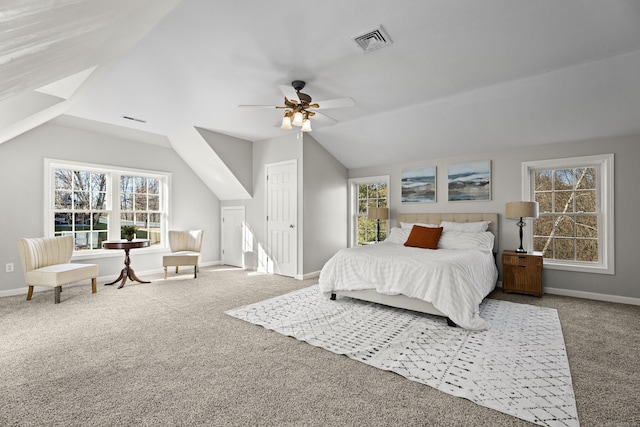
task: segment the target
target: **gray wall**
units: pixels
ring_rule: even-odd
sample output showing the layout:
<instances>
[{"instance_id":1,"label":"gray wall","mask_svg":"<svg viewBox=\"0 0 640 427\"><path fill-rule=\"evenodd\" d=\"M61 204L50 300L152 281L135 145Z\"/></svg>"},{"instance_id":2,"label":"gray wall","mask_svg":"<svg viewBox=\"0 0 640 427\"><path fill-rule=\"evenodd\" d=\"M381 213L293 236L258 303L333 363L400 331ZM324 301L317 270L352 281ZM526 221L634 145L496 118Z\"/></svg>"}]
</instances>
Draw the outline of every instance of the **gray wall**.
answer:
<instances>
[{"instance_id":1,"label":"gray wall","mask_svg":"<svg viewBox=\"0 0 640 427\"><path fill-rule=\"evenodd\" d=\"M306 133L301 140L296 132L290 132L281 137L255 142L253 146L253 200L222 201L221 206L245 206L247 225L253 235L253 253L245 253L245 268L260 270L258 250L267 246L265 213L266 203L265 186L265 164L296 159L298 169L298 277L319 271L327 260L338 250L346 246L347 188L347 169L341 164L312 138ZM333 207L329 212L327 207Z\"/></svg>"},{"instance_id":2,"label":"gray wall","mask_svg":"<svg viewBox=\"0 0 640 427\"><path fill-rule=\"evenodd\" d=\"M304 137L303 156L304 238L303 246L304 252L303 270L305 274L321 270L324 264L338 250L347 246L348 205L347 178L348 170L309 135L305 133Z\"/></svg>"},{"instance_id":3,"label":"gray wall","mask_svg":"<svg viewBox=\"0 0 640 427\"><path fill-rule=\"evenodd\" d=\"M249 194L253 194L253 179L252 158L253 144L249 141L201 128L197 128L197 130L243 186Z\"/></svg>"},{"instance_id":4,"label":"gray wall","mask_svg":"<svg viewBox=\"0 0 640 427\"><path fill-rule=\"evenodd\" d=\"M296 133L292 132L281 137L255 142L253 152L253 182L254 196L246 210L248 224L253 230L255 241L254 248L261 248L266 250L267 246L266 221L266 183L265 176L267 164L296 159L297 163L298 179L298 225L302 223L302 198L300 194L303 188L302 179L302 140L297 139ZM297 244L298 264L297 271L301 272L302 252L302 237L301 228L298 226ZM257 258L258 254L254 252L251 267L260 269Z\"/></svg>"},{"instance_id":5,"label":"gray wall","mask_svg":"<svg viewBox=\"0 0 640 427\"><path fill-rule=\"evenodd\" d=\"M390 175L390 202L392 225L395 225L395 215L400 212L498 212L500 216L500 250L515 248L519 243L518 230L514 221L504 219L504 206L507 201L521 200L521 163L527 161L611 153L615 153L615 275L573 272L543 269L543 285L563 294L564 289L575 295L583 292L633 298L640 298L640 264L638 260L637 245L640 240L640 234L636 212L640 209L640 194L636 177L640 160L640 136L551 144L525 149L488 152L483 155L425 159L408 163L349 170L349 178L383 175ZM481 202L447 202L447 166L455 162L492 160L492 200ZM401 203L401 170L423 166L437 166L437 203Z\"/></svg>"},{"instance_id":6,"label":"gray wall","mask_svg":"<svg viewBox=\"0 0 640 427\"><path fill-rule=\"evenodd\" d=\"M640 206L635 176L640 157L640 136L553 144L525 149L489 152L482 156L463 156L424 160L348 171L348 178L390 175L390 204L392 221L397 212L497 212L501 214L499 249L516 247L518 240L516 223L503 219L504 203L521 198L521 163L527 161L608 153L615 153L615 275L592 274L545 269L543 275L545 287L563 291L593 293L640 299L640 265L635 248L640 236L635 215ZM172 149L55 124L49 123L0 145L0 199L4 208L0 220L2 243L0 250L0 296L25 287L16 242L21 237L41 236L43 232L43 158L49 158L172 172L172 197L170 227L176 229L205 228L203 263L214 263L220 260L220 202ZM333 253L347 244L347 173L342 165L307 134L302 140L293 132L281 137L254 143L252 149L251 185L254 197L250 200L222 202L224 206L241 205L246 207L247 221L254 234L256 245L266 244L264 164L297 158L299 177L299 223L303 226L298 241L298 275L317 272ZM492 160L492 201L447 203L447 164L475 160ZM437 165L437 202L426 204L401 203L400 176L402 169ZM137 272L160 270L162 253L157 253L135 256L134 261ZM122 264L121 255L90 260L100 265L100 276L107 277L117 274ZM249 175L248 169L239 158L236 167L245 185ZM247 254L247 268L258 268L257 254ZM14 262L16 272L5 274L4 263Z\"/></svg>"},{"instance_id":7,"label":"gray wall","mask_svg":"<svg viewBox=\"0 0 640 427\"><path fill-rule=\"evenodd\" d=\"M2 238L0 249L0 295L13 293L17 290L26 286L17 249L17 240L22 237L39 237L43 236L44 158L49 158L124 167L163 171L172 173L172 201L170 209L169 227L177 229L204 228L205 234L202 256L202 264L219 262L220 258L220 214L219 201L204 184L172 149L60 125L48 123L43 125L0 145L0 198L3 208L0 217L0 234ZM132 252L132 265L138 273L146 271L162 271L162 253L138 254ZM109 278L118 274L123 265L123 254L114 252L112 256L84 261L99 264L100 277ZM15 268L14 273L5 273L5 263L14 262Z\"/></svg>"}]
</instances>

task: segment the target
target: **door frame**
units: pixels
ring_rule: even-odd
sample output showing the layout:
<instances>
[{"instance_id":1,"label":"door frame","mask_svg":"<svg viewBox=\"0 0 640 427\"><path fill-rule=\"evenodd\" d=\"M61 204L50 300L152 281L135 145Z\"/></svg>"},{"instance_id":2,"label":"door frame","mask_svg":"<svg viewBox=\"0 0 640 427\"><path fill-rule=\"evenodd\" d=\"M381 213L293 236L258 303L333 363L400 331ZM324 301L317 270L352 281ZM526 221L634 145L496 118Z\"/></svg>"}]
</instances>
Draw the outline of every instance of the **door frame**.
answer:
<instances>
[{"instance_id":1,"label":"door frame","mask_svg":"<svg viewBox=\"0 0 640 427\"><path fill-rule=\"evenodd\" d=\"M290 164L295 167L296 199L296 211L295 215L296 221L296 233L295 238L296 242L295 261L295 272L293 276L294 278L298 276L299 264L300 236L299 229L301 225L301 222L299 218L299 205L300 201L299 188L299 176L298 159L296 158L287 160L268 163L264 163L264 189L265 193L264 204L264 224L266 248L270 248L270 242L269 221L267 220L269 203L269 187L268 176L270 168ZM274 274L273 262L268 262L266 272L270 274ZM271 254L268 254L270 259Z\"/></svg>"}]
</instances>

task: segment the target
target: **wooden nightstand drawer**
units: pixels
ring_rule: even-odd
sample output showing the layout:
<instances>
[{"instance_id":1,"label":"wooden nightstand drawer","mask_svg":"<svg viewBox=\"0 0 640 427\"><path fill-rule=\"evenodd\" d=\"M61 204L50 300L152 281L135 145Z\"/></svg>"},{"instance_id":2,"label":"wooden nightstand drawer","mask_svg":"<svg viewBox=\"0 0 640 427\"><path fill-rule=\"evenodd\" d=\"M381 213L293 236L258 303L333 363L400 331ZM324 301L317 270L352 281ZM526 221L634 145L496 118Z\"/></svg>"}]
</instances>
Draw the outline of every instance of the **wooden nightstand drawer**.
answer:
<instances>
[{"instance_id":1,"label":"wooden nightstand drawer","mask_svg":"<svg viewBox=\"0 0 640 427\"><path fill-rule=\"evenodd\" d=\"M540 297L542 296L542 276L543 258L541 253L533 253L525 254L512 251L504 251L502 256L503 278L503 292L516 292L529 294Z\"/></svg>"},{"instance_id":2,"label":"wooden nightstand drawer","mask_svg":"<svg viewBox=\"0 0 640 427\"><path fill-rule=\"evenodd\" d=\"M543 260L541 256L534 256L526 254L509 254L505 252L503 255L503 264L515 265L524 266L542 266Z\"/></svg>"}]
</instances>

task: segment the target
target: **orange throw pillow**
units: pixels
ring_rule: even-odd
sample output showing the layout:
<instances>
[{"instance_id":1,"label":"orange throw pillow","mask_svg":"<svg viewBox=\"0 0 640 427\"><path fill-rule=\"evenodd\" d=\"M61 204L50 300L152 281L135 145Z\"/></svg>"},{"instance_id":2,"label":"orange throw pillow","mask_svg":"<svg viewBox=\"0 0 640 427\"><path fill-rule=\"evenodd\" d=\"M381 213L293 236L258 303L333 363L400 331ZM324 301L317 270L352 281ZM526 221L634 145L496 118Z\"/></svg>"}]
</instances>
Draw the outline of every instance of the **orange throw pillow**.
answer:
<instances>
[{"instance_id":1,"label":"orange throw pillow","mask_svg":"<svg viewBox=\"0 0 640 427\"><path fill-rule=\"evenodd\" d=\"M443 230L443 227L433 228L425 227L414 225L407 240L404 244L404 246L411 247L415 247L429 249L436 249Z\"/></svg>"}]
</instances>

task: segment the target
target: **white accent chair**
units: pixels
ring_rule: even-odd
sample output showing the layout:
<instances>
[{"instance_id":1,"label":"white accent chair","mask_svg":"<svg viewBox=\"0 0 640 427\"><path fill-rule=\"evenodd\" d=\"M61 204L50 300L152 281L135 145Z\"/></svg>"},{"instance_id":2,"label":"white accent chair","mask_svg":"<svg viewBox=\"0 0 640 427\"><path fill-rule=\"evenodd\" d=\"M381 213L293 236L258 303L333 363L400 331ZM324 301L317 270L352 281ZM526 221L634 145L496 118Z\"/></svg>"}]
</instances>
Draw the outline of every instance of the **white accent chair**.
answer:
<instances>
[{"instance_id":1,"label":"white accent chair","mask_svg":"<svg viewBox=\"0 0 640 427\"><path fill-rule=\"evenodd\" d=\"M194 266L194 278L197 278L197 274L199 267L199 261L203 238L203 230L199 230L177 231L173 230L169 232L169 243L172 254L163 256L164 279L167 279L167 266L175 266L176 275L179 270L179 266Z\"/></svg>"},{"instance_id":2,"label":"white accent chair","mask_svg":"<svg viewBox=\"0 0 640 427\"><path fill-rule=\"evenodd\" d=\"M96 283L98 275L98 265L90 264L70 263L74 246L74 240L72 236L63 236L50 238L23 238L18 241L19 254L22 262L25 280L28 286L27 300L31 300L33 294L34 286L47 286L54 287L55 291L54 300L56 304L60 302L60 294L62 286L91 278L92 288L92 293L97 293Z\"/></svg>"}]
</instances>

